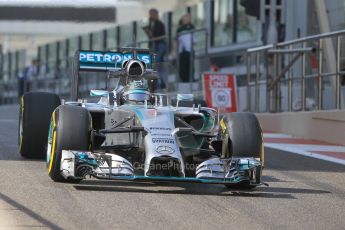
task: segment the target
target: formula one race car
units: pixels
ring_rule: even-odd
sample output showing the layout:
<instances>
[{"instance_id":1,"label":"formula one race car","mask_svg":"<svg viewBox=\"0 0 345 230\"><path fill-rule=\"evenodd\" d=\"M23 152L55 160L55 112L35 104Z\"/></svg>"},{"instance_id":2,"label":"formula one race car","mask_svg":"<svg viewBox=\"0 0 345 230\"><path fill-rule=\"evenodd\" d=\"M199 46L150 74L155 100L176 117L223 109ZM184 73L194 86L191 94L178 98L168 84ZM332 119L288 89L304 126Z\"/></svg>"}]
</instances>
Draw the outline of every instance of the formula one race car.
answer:
<instances>
[{"instance_id":1,"label":"formula one race car","mask_svg":"<svg viewBox=\"0 0 345 230\"><path fill-rule=\"evenodd\" d=\"M220 116L214 109L194 104L193 94L177 94L174 105L169 95L153 93L152 85L159 75L153 68L153 55L148 49L125 48L116 52L80 51L76 52L71 94L71 101L61 103L58 96L50 93L36 92L27 93L21 98L19 132L20 155L29 158L38 158L46 156L49 175L56 182L79 182L88 176L99 179L112 180L147 181L175 181L221 184L231 187L251 188L262 184L261 177L264 160L264 154L261 128L255 115L250 113L233 113ZM103 72L106 76L107 86L106 90L91 90L90 96L99 98L99 102L89 103L84 99L78 99L80 74L86 72ZM117 84L110 84L111 80Z\"/></svg>"}]
</instances>

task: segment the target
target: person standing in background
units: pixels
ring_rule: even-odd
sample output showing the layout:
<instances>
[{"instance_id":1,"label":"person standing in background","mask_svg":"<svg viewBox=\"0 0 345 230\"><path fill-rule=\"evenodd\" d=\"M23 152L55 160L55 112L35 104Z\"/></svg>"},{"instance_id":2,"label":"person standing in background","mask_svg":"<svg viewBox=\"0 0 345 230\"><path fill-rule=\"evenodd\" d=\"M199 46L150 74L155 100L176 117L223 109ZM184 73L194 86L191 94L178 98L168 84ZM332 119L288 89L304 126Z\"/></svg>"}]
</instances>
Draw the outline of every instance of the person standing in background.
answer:
<instances>
[{"instance_id":1,"label":"person standing in background","mask_svg":"<svg viewBox=\"0 0 345 230\"><path fill-rule=\"evenodd\" d=\"M26 68L19 72L18 77L18 97L21 97L24 93L29 92L31 91L32 87L32 82L37 76L39 72L39 62L37 59L33 59L30 66Z\"/></svg>"},{"instance_id":2,"label":"person standing in background","mask_svg":"<svg viewBox=\"0 0 345 230\"><path fill-rule=\"evenodd\" d=\"M190 75L191 71L191 54L193 42L191 33L187 32L195 28L191 21L191 16L188 12L188 14L183 15L180 21L180 25L177 30L178 50L179 59L178 57L179 66L179 74L182 82L189 82L191 77Z\"/></svg>"},{"instance_id":3,"label":"person standing in background","mask_svg":"<svg viewBox=\"0 0 345 230\"><path fill-rule=\"evenodd\" d=\"M25 70L20 70L18 73L17 79L18 83L18 98L21 98L23 95L25 91Z\"/></svg>"},{"instance_id":4,"label":"person standing in background","mask_svg":"<svg viewBox=\"0 0 345 230\"><path fill-rule=\"evenodd\" d=\"M223 39L222 44L229 44L233 43L233 35L232 37L233 31L233 18L231 14L228 14L226 18L226 21L224 25L222 33L225 35L220 37Z\"/></svg>"},{"instance_id":5,"label":"person standing in background","mask_svg":"<svg viewBox=\"0 0 345 230\"><path fill-rule=\"evenodd\" d=\"M32 87L32 81L37 78L37 77L39 73L39 63L38 59L33 59L31 64L28 68L26 74L25 81L26 79L26 92L27 92L31 91Z\"/></svg>"},{"instance_id":6,"label":"person standing in background","mask_svg":"<svg viewBox=\"0 0 345 230\"><path fill-rule=\"evenodd\" d=\"M165 36L166 35L164 23L160 20L159 15L159 13L157 9L150 9L149 12L149 25L143 28L147 35L151 41L149 43L149 48L156 54L155 61L159 63L164 62L164 58L167 51L167 46L164 35ZM160 81L159 86L154 88L161 88L161 89L165 88L166 84L166 79L162 79L165 77L163 72L158 69L158 72L160 72Z\"/></svg>"}]
</instances>

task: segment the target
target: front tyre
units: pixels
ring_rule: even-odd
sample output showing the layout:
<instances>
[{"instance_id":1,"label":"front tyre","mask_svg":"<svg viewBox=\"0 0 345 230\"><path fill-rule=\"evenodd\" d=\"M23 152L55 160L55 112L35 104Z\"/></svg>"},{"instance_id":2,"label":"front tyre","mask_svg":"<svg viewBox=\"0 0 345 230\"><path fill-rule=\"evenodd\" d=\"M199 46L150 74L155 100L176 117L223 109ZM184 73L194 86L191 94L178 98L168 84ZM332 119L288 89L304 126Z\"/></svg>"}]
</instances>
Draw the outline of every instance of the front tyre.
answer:
<instances>
[{"instance_id":1,"label":"front tyre","mask_svg":"<svg viewBox=\"0 0 345 230\"><path fill-rule=\"evenodd\" d=\"M262 131L258 120L255 114L251 113L241 112L237 112L226 115L222 118L220 122L221 132L222 137L226 144L223 149L227 150L223 152L223 157L234 157L253 158L260 159L262 166L264 162L264 149ZM248 182L244 182L237 185L229 185L226 187L233 188L241 188L245 189L254 187ZM261 166L255 174L255 180L260 181L262 167Z\"/></svg>"},{"instance_id":2,"label":"front tyre","mask_svg":"<svg viewBox=\"0 0 345 230\"><path fill-rule=\"evenodd\" d=\"M60 167L62 152L62 150L68 150L89 151L91 146L90 139L90 132L92 128L91 120L91 116L87 109L81 107L69 105L61 105L54 111L52 115L49 134L48 141L47 160L48 174L54 181L59 182L78 182L81 180L68 180L63 177L60 172Z\"/></svg>"}]
</instances>

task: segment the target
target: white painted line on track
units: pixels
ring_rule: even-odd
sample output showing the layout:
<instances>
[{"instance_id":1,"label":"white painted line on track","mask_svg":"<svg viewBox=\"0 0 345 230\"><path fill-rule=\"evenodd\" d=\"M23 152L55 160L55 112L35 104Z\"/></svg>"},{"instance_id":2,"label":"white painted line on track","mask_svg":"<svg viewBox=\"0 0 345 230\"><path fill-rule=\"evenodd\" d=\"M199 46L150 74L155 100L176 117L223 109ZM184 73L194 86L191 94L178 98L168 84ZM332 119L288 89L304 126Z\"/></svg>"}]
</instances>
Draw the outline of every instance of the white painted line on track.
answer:
<instances>
[{"instance_id":1,"label":"white painted line on track","mask_svg":"<svg viewBox=\"0 0 345 230\"><path fill-rule=\"evenodd\" d=\"M292 136L287 134L273 133L263 133L263 137L266 138L292 138Z\"/></svg>"},{"instance_id":2,"label":"white painted line on track","mask_svg":"<svg viewBox=\"0 0 345 230\"><path fill-rule=\"evenodd\" d=\"M0 119L0 122L18 122L18 120L16 119Z\"/></svg>"},{"instance_id":3,"label":"white painted line on track","mask_svg":"<svg viewBox=\"0 0 345 230\"><path fill-rule=\"evenodd\" d=\"M322 151L326 152L326 151L330 152L334 152L345 153L345 147L341 146L337 146L321 145L316 145L298 144L294 144L286 143L288 144L278 143L272 143L268 142L267 144L271 144L282 145L289 147L306 151L310 152L317 151Z\"/></svg>"},{"instance_id":4,"label":"white painted line on track","mask_svg":"<svg viewBox=\"0 0 345 230\"><path fill-rule=\"evenodd\" d=\"M345 165L345 160L337 158L324 155L320 154L314 153L309 152L302 149L299 149L292 146L297 146L295 145L282 144L270 143L265 143L264 146L270 148L285 151L291 153L293 153L309 157L327 161L339 164Z\"/></svg>"}]
</instances>

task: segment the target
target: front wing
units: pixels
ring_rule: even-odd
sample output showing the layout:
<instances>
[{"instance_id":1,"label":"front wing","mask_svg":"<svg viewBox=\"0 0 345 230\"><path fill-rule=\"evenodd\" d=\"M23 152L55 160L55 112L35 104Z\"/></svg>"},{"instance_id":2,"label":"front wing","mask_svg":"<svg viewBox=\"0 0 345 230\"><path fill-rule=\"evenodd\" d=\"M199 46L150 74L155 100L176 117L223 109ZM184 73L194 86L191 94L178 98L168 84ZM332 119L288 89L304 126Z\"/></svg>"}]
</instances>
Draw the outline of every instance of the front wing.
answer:
<instances>
[{"instance_id":1,"label":"front wing","mask_svg":"<svg viewBox=\"0 0 345 230\"><path fill-rule=\"evenodd\" d=\"M253 158L237 158L227 159L213 158L205 161L196 167L196 177L156 176L152 176L136 175L136 169L131 163L124 158L115 154L85 152L66 150L62 150L61 166L61 174L66 179L84 179L88 176L98 179L107 180L133 181L150 182L189 182L194 183L217 184L231 185L245 183L251 186L267 185L261 182L262 167L260 161Z\"/></svg>"}]
</instances>

